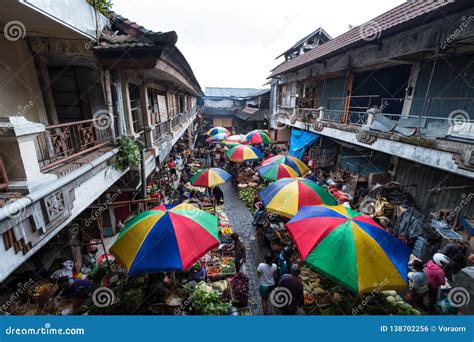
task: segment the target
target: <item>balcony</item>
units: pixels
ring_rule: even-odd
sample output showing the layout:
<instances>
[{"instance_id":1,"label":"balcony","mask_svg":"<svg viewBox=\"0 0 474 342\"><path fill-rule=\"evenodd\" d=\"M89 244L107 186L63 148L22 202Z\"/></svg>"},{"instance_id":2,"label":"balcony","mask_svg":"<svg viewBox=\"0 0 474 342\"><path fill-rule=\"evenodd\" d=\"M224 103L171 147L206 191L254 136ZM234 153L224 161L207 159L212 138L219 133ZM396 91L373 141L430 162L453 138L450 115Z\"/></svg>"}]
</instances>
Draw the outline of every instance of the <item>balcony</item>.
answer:
<instances>
[{"instance_id":1,"label":"balcony","mask_svg":"<svg viewBox=\"0 0 474 342\"><path fill-rule=\"evenodd\" d=\"M0 128L3 133L0 137L0 154L6 165L9 181L8 192L18 194L14 198L2 193L3 205L0 209L0 233L3 241L0 245L0 258L9 262L0 263L0 281L4 280L9 274L42 247L61 230L76 220L77 216L89 206L123 176L129 170L119 171L113 167L115 156L119 149L112 146L112 128L108 126L104 129L98 128L96 120L88 120L45 127L41 124L28 121L23 117L0 117Z\"/></svg>"},{"instance_id":2,"label":"balcony","mask_svg":"<svg viewBox=\"0 0 474 342\"><path fill-rule=\"evenodd\" d=\"M281 125L290 125L301 129L310 130L332 138L417 162L467 177L474 177L474 153L472 148L474 141L474 121L470 119L468 113L463 110L454 111L443 117L419 115L407 115L383 113L375 108L364 111L347 111L322 108L301 108L279 107L274 119Z\"/></svg>"},{"instance_id":3,"label":"balcony","mask_svg":"<svg viewBox=\"0 0 474 342\"><path fill-rule=\"evenodd\" d=\"M47 126L44 131L37 136L38 160L41 172L46 172L93 152L113 143L113 127L110 122L105 122L99 119L91 119L76 122Z\"/></svg>"}]
</instances>

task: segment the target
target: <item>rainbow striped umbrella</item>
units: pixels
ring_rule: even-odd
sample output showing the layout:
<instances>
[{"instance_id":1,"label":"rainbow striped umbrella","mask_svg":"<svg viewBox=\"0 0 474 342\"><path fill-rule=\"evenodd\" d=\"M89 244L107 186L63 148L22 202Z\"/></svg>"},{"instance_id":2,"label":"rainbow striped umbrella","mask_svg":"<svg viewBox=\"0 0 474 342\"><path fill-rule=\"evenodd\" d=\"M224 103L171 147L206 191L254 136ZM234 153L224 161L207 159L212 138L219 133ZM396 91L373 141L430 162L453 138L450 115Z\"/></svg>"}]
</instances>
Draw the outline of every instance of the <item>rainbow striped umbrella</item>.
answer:
<instances>
[{"instance_id":1,"label":"rainbow striped umbrella","mask_svg":"<svg viewBox=\"0 0 474 342\"><path fill-rule=\"evenodd\" d=\"M210 129L206 134L210 136L213 136L220 133L224 133L228 135L229 137L230 133L226 128L222 127L214 127Z\"/></svg>"},{"instance_id":2,"label":"rainbow striped umbrella","mask_svg":"<svg viewBox=\"0 0 474 342\"><path fill-rule=\"evenodd\" d=\"M381 287L385 290L397 290L406 288L407 284L408 261L411 253L410 248L398 240L373 221L370 217L354 210L339 205L337 206L311 206L303 207L286 226L295 243L302 260L322 274L342 284L348 289L355 293L369 292L376 288Z\"/></svg>"},{"instance_id":3,"label":"rainbow striped umbrella","mask_svg":"<svg viewBox=\"0 0 474 342\"><path fill-rule=\"evenodd\" d=\"M228 136L228 134L226 133L218 133L214 135L213 135L207 139L212 142L218 142L223 140L227 138Z\"/></svg>"},{"instance_id":4,"label":"rainbow striped umbrella","mask_svg":"<svg viewBox=\"0 0 474 342\"><path fill-rule=\"evenodd\" d=\"M328 205L337 205L337 200L323 188L312 181L304 178L283 178L271 184L259 192L259 196L263 202L267 210L286 217L293 217L302 206L327 204Z\"/></svg>"},{"instance_id":5,"label":"rainbow striped umbrella","mask_svg":"<svg viewBox=\"0 0 474 342\"><path fill-rule=\"evenodd\" d=\"M245 135L233 135L229 136L226 140L231 141L235 141L240 143L244 143L246 140Z\"/></svg>"},{"instance_id":6,"label":"rainbow striped umbrella","mask_svg":"<svg viewBox=\"0 0 474 342\"><path fill-rule=\"evenodd\" d=\"M261 177L261 178L269 180L274 181L284 178L296 178L300 175L292 168L287 165L278 163L271 163L266 165L265 165L258 168L258 171Z\"/></svg>"},{"instance_id":7,"label":"rainbow striped umbrella","mask_svg":"<svg viewBox=\"0 0 474 342\"><path fill-rule=\"evenodd\" d=\"M128 271L132 275L136 274L188 269L201 257L209 251L219 245L218 234L218 218L190 204L184 203L168 210L157 209L146 211L132 218L125 226L111 247L110 251Z\"/></svg>"},{"instance_id":8,"label":"rainbow striped umbrella","mask_svg":"<svg viewBox=\"0 0 474 342\"><path fill-rule=\"evenodd\" d=\"M256 160L260 159L263 157L263 153L255 147L247 145L238 145L233 147L226 152L226 156L232 161L236 162L240 162Z\"/></svg>"},{"instance_id":9,"label":"rainbow striped umbrella","mask_svg":"<svg viewBox=\"0 0 474 342\"><path fill-rule=\"evenodd\" d=\"M287 165L291 167L295 170L297 171L300 176L303 176L309 172L310 170L306 164L299 159L295 157L286 155L278 155L266 159L262 162L262 166L265 165L272 163L279 163Z\"/></svg>"},{"instance_id":10,"label":"rainbow striped umbrella","mask_svg":"<svg viewBox=\"0 0 474 342\"><path fill-rule=\"evenodd\" d=\"M223 184L231 178L231 175L226 171L219 168L209 168L200 171L190 178L190 183L195 186L211 188Z\"/></svg>"},{"instance_id":11,"label":"rainbow striped umbrella","mask_svg":"<svg viewBox=\"0 0 474 342\"><path fill-rule=\"evenodd\" d=\"M265 130L256 130L252 131L246 135L246 139L249 143L254 144L259 144L263 143L265 144L269 144L273 141L272 140L269 133Z\"/></svg>"}]
</instances>

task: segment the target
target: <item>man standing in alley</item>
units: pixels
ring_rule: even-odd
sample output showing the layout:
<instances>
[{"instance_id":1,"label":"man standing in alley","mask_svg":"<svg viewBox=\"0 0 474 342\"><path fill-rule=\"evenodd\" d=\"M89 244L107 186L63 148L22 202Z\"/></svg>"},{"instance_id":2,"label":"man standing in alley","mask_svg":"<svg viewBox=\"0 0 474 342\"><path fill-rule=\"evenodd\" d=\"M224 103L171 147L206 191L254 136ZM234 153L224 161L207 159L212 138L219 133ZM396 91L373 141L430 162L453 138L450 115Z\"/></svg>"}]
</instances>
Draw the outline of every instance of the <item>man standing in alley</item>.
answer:
<instances>
[{"instance_id":1,"label":"man standing in alley","mask_svg":"<svg viewBox=\"0 0 474 342\"><path fill-rule=\"evenodd\" d=\"M304 303L304 291L303 286L301 282L298 277L300 273L300 268L298 264L293 264L291 267L291 273L282 276L279 282L278 287L288 289L291 294L291 300L287 305L280 308L281 313L284 315L304 315L303 307Z\"/></svg>"}]
</instances>

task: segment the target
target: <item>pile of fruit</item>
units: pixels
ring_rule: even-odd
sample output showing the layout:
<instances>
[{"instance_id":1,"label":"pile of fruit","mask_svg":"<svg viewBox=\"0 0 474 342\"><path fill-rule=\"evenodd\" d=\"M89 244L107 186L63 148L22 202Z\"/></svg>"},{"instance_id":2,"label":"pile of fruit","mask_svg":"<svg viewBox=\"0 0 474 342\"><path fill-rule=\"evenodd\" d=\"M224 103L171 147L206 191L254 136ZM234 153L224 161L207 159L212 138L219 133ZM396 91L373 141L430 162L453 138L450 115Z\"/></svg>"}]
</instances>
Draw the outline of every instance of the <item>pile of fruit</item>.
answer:
<instances>
[{"instance_id":1,"label":"pile of fruit","mask_svg":"<svg viewBox=\"0 0 474 342\"><path fill-rule=\"evenodd\" d=\"M264 183L259 185L255 186L250 186L242 188L239 187L239 199L243 201L249 209L254 210L254 203L255 197L259 191L265 187Z\"/></svg>"}]
</instances>

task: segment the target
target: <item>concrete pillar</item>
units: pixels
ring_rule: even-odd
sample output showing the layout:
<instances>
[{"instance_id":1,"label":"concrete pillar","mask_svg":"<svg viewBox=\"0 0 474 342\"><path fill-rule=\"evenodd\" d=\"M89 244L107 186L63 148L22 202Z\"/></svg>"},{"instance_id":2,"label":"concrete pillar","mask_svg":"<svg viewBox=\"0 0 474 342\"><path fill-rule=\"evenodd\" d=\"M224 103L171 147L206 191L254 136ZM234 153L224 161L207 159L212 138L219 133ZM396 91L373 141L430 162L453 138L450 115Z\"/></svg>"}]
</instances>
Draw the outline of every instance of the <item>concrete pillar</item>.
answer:
<instances>
[{"instance_id":1,"label":"concrete pillar","mask_svg":"<svg viewBox=\"0 0 474 342\"><path fill-rule=\"evenodd\" d=\"M119 136L126 135L127 128L126 127L126 122L124 109L124 105L122 84L120 80L120 75L116 72L111 72L112 90L116 101L113 103L114 109L115 114L116 112L117 120L117 132Z\"/></svg>"},{"instance_id":2,"label":"concrete pillar","mask_svg":"<svg viewBox=\"0 0 474 342\"><path fill-rule=\"evenodd\" d=\"M37 135L45 131L45 127L43 124L31 122L22 116L0 117L0 146L3 146L0 150L0 157L3 159L10 182L9 189L16 190L27 193L31 192L47 183L56 180L57 176L50 174L45 174L41 173L38 161L38 153L35 144Z\"/></svg>"}]
</instances>

